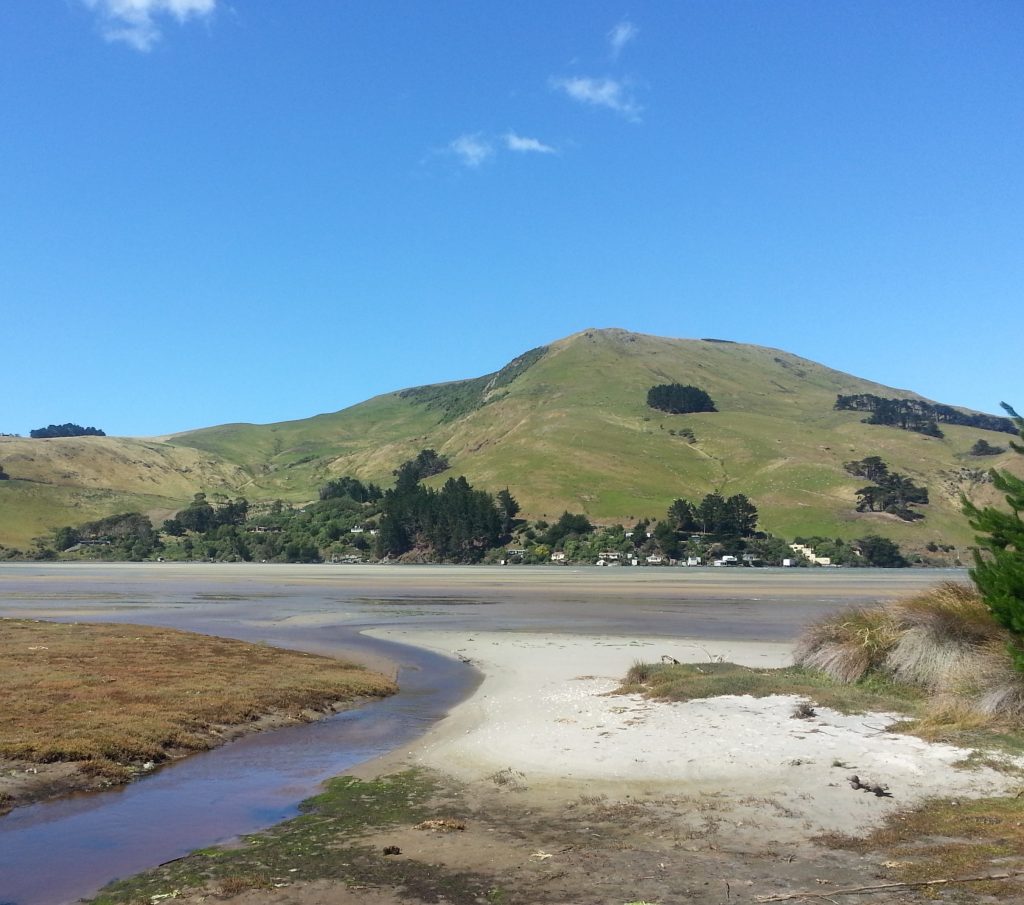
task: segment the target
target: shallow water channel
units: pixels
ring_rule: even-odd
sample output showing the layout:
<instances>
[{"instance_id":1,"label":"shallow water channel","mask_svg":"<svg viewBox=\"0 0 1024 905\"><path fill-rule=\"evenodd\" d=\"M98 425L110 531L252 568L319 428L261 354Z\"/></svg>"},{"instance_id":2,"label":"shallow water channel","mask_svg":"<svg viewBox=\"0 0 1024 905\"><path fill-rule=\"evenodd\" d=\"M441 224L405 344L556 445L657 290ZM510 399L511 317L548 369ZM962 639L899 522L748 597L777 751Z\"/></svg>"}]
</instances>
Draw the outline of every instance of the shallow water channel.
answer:
<instances>
[{"instance_id":1,"label":"shallow water channel","mask_svg":"<svg viewBox=\"0 0 1024 905\"><path fill-rule=\"evenodd\" d=\"M805 624L838 605L875 600L917 590L944 578L963 578L959 572L709 570L512 568L145 565L0 565L0 616L161 625L349 658L383 670L397 670L400 694L314 723L253 735L170 765L126 787L23 808L0 819L0 905L60 905L91 894L108 881L284 820L327 778L415 740L475 688L480 674L464 663L421 650L361 636L365 628L398 625L460 631L507 630L777 641L792 640Z\"/></svg>"}]
</instances>

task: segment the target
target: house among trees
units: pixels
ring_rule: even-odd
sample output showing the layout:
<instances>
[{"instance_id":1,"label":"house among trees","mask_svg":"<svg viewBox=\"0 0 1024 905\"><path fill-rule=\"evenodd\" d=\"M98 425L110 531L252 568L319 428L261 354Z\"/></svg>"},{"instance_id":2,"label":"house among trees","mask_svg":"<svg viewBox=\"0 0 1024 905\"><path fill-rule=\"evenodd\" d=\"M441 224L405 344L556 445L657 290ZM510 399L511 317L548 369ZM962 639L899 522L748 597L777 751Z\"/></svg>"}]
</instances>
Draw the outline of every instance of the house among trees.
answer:
<instances>
[{"instance_id":1,"label":"house among trees","mask_svg":"<svg viewBox=\"0 0 1024 905\"><path fill-rule=\"evenodd\" d=\"M832 562L830 557L821 557L817 556L812 548L802 544L794 543L789 545L790 549L809 560L813 564L824 566L830 566Z\"/></svg>"}]
</instances>

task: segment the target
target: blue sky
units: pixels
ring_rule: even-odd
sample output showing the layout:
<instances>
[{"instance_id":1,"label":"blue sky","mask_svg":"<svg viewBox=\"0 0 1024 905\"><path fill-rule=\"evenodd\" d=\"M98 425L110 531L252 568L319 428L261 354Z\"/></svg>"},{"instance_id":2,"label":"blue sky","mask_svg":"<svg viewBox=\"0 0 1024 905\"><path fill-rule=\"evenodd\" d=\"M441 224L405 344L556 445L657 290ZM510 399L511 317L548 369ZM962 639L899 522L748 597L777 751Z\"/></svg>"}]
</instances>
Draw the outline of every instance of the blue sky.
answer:
<instances>
[{"instance_id":1,"label":"blue sky","mask_svg":"<svg viewBox=\"0 0 1024 905\"><path fill-rule=\"evenodd\" d=\"M727 338L786 349L836 368L947 402L994 412L1003 398L1024 408L1021 299L1024 275L1024 4L1017 2L528 2L303 2L263 0L11 0L0 7L0 431L24 433L42 424L72 420L119 434L151 435L230 421L274 421L337 410L384 391L491 372L522 351L588 327L614 326L667 336Z\"/></svg>"}]
</instances>

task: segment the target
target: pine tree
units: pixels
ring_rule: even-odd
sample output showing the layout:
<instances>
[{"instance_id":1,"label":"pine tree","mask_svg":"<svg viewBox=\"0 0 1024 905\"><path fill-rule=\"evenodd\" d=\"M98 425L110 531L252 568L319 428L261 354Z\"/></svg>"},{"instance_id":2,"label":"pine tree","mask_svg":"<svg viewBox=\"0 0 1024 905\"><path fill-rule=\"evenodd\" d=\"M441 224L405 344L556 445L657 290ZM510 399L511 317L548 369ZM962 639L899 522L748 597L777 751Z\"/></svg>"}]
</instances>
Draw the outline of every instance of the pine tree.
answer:
<instances>
[{"instance_id":1,"label":"pine tree","mask_svg":"<svg viewBox=\"0 0 1024 905\"><path fill-rule=\"evenodd\" d=\"M964 497L962 506L971 526L978 534L979 549L975 551L975 565L970 574L995 619L1014 634L1015 639L1010 649L1016 668L1024 673L1024 521L1021 514L1024 509L1024 480L1004 471L994 469L990 472L995 488L1004 493L1010 512L990 507L979 509ZM1012 418L1024 441L1024 420L1006 403L1001 404ZM1024 456L1024 445L1011 442L1011 449Z\"/></svg>"}]
</instances>

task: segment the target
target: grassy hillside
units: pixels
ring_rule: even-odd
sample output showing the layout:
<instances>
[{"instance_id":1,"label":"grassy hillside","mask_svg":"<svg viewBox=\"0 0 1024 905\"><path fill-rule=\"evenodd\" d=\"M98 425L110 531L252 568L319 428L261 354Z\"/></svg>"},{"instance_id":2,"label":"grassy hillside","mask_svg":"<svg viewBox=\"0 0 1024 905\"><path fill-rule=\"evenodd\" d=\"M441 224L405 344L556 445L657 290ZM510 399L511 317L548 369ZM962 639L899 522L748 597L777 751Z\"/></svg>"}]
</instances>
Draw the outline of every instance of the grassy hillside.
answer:
<instances>
[{"instance_id":1,"label":"grassy hillside","mask_svg":"<svg viewBox=\"0 0 1024 905\"><path fill-rule=\"evenodd\" d=\"M243 494L251 499L309 500L321 483L342 473L389 484L394 466L430 446L450 457L455 472L492 491L508 486L523 505L523 515L555 517L565 509L585 512L599 522L661 516L674 497L698 498L712 490L747 493L761 509L763 526L781 535L816 534L849 538L877 532L914 545L933 540L964 545L971 537L958 509L960 492L987 502L992 488L976 481L991 466L1019 468L1019 456L972 458L967 452L978 437L1005 447L1008 435L943 424L943 439L861 423L862 413L833 410L836 394L871 393L882 396L916 396L848 375L781 351L721 341L668 339L613 330L588 330L527 353L495 373L478 378L386 394L340 412L270 425L227 425L176 435L165 442L86 438L42 441L0 440L0 461L11 475L63 487L70 497L101 487L147 503L185 501L196 490ZM842 463L874 454L929 489L932 501L923 522L906 523L885 514L856 514L854 492L867 482L844 472ZM673 381L706 389L718 405L716 414L668 415L646 406L648 387ZM17 533L1 504L18 488L0 486L0 544ZM23 458L41 447L52 444L50 453L36 453L32 465ZM694 442L679 434L692 430Z\"/></svg>"}]
</instances>

